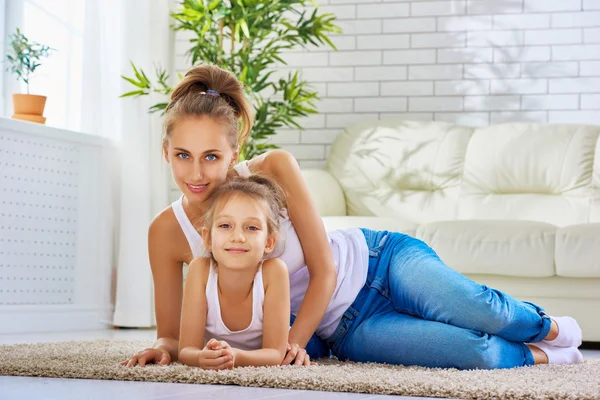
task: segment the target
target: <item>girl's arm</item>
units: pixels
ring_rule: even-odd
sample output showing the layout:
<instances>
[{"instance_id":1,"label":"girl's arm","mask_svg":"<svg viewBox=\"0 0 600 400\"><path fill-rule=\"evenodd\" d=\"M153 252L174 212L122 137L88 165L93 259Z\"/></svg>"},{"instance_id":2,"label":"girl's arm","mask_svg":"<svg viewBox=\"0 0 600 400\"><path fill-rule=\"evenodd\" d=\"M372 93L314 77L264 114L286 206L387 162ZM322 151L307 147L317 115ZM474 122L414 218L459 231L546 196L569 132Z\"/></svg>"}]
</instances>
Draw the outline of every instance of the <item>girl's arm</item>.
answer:
<instances>
[{"instance_id":1,"label":"girl's arm","mask_svg":"<svg viewBox=\"0 0 600 400\"><path fill-rule=\"evenodd\" d=\"M311 196L307 185L302 175L298 164L291 154L282 150L274 150L256 159L256 168L261 172L274 177L277 181L287 191L288 209L288 214L295 228L302 247L310 276L310 281L303 301L295 321L289 333L289 344L297 344L304 348L320 323L324 315L336 286L337 275L332 253L324 226ZM286 358L285 363L289 364L295 356Z\"/></svg>"},{"instance_id":2,"label":"girl's arm","mask_svg":"<svg viewBox=\"0 0 600 400\"><path fill-rule=\"evenodd\" d=\"M184 364L191 366L202 366L201 361L204 345L204 337L207 313L206 286L210 265L210 259L206 258L196 258L190 263L183 296L179 343L179 361Z\"/></svg>"},{"instance_id":3,"label":"girl's arm","mask_svg":"<svg viewBox=\"0 0 600 400\"><path fill-rule=\"evenodd\" d=\"M258 350L248 351L233 349L234 354L235 366L267 366L280 365L285 356L288 342L290 311L289 277L287 267L283 261L275 258L264 261L263 266L263 279L265 290L263 324L263 340L262 349Z\"/></svg>"}]
</instances>

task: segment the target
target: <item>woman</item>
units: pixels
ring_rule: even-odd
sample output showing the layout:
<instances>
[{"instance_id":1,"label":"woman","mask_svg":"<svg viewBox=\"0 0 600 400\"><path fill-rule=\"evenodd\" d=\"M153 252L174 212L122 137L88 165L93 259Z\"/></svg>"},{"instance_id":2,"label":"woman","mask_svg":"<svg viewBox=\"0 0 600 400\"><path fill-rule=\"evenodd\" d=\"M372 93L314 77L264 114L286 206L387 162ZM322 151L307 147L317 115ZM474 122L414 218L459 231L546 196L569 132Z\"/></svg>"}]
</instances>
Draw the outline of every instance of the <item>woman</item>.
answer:
<instances>
[{"instance_id":1,"label":"woman","mask_svg":"<svg viewBox=\"0 0 600 400\"><path fill-rule=\"evenodd\" d=\"M172 93L166 113L163 149L174 179L184 195L155 218L149 229L149 252L154 281L158 339L152 348L141 351L122 364L129 366L151 362L166 364L176 360L181 312L183 265L203 253L202 240L196 229L202 223L191 224L203 214L206 197L219 185L237 175L248 176L253 173L271 176L288 194L288 215L281 222L284 247L280 246L271 255L282 259L288 267L293 324L289 333L287 354L282 364L310 365L310 358L305 349L309 342L318 345L319 341L312 336L315 331L339 359L444 367L471 368L503 368L549 362L554 363L578 362L582 357L577 348L581 341L581 332L575 321L567 317L551 319L536 305L518 301L503 293L477 284L446 266L429 247L417 239L398 233L378 232L357 228L326 233L297 163L291 155L283 151L272 151L248 161L237 164L239 146L245 142L252 125L252 108L243 95L241 83L231 74L215 66L205 65L191 69ZM311 345L315 349L312 355L326 354Z\"/></svg>"}]
</instances>

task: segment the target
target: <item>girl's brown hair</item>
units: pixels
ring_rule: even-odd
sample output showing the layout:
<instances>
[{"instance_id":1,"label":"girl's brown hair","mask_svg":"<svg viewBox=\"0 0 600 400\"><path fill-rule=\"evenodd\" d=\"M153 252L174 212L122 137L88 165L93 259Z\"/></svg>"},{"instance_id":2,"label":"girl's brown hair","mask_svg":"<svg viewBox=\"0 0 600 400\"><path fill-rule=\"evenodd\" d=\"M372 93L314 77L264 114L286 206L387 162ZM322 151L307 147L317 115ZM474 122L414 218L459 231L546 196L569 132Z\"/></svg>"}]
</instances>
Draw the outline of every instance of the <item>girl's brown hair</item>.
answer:
<instances>
[{"instance_id":1,"label":"girl's brown hair","mask_svg":"<svg viewBox=\"0 0 600 400\"><path fill-rule=\"evenodd\" d=\"M163 144L165 143L177 121L186 117L195 117L208 116L229 125L229 139L234 150L245 143L250 133L254 120L253 107L244 95L242 83L231 73L214 65L205 64L191 68L182 80L171 92L170 99L165 111Z\"/></svg>"},{"instance_id":2,"label":"girl's brown hair","mask_svg":"<svg viewBox=\"0 0 600 400\"><path fill-rule=\"evenodd\" d=\"M202 218L202 227L205 228L210 241L210 234L218 208L223 206L225 201L236 195L240 195L248 197L258 202L263 201L266 203L265 211L267 218L267 227L269 235L278 235L280 227L279 218L283 215L283 211L286 207L286 196L282 187L272 179L262 175L255 174L248 177L236 177L218 186L209 196L206 201L207 208Z\"/></svg>"}]
</instances>

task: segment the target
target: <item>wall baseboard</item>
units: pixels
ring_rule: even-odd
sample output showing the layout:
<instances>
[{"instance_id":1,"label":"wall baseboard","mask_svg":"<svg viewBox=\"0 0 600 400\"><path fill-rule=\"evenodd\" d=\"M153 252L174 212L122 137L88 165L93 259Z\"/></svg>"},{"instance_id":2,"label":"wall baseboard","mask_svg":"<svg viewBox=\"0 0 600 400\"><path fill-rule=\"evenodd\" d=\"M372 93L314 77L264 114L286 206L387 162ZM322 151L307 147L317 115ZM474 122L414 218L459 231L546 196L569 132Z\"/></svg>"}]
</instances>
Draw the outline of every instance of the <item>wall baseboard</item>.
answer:
<instances>
[{"instance_id":1,"label":"wall baseboard","mask_svg":"<svg viewBox=\"0 0 600 400\"><path fill-rule=\"evenodd\" d=\"M41 332L52 332L86 330L95 330L106 329L112 327L111 321L112 311L112 307L97 308L92 307L87 308L70 305L58 306L10 306L0 307L0 334L34 333Z\"/></svg>"}]
</instances>

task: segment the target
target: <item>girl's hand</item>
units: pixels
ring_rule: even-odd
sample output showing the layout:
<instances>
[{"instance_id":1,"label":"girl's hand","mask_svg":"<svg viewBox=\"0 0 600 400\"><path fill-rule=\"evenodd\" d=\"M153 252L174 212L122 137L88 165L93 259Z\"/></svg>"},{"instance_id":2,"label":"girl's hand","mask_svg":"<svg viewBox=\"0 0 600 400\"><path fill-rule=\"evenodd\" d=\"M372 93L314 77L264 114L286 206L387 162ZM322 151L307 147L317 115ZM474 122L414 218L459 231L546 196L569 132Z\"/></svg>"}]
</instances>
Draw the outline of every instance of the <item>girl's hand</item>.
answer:
<instances>
[{"instance_id":1,"label":"girl's hand","mask_svg":"<svg viewBox=\"0 0 600 400\"><path fill-rule=\"evenodd\" d=\"M140 367L144 367L148 363L157 363L161 365L167 365L171 363L171 359L170 355L168 351L162 348L147 348L133 355L131 358L120 363L120 365L128 367L132 367L138 364Z\"/></svg>"},{"instance_id":2,"label":"girl's hand","mask_svg":"<svg viewBox=\"0 0 600 400\"><path fill-rule=\"evenodd\" d=\"M234 352L227 342L223 341L218 341L214 339L211 339L202 350L199 357L199 366L204 369L213 370L233 369L235 362L235 357Z\"/></svg>"},{"instance_id":3,"label":"girl's hand","mask_svg":"<svg viewBox=\"0 0 600 400\"><path fill-rule=\"evenodd\" d=\"M285 357L281 365L290 365L292 364L298 366L303 366L316 365L316 363L311 363L310 358L305 349L300 347L298 344L294 343L292 344L288 344L287 352Z\"/></svg>"}]
</instances>

